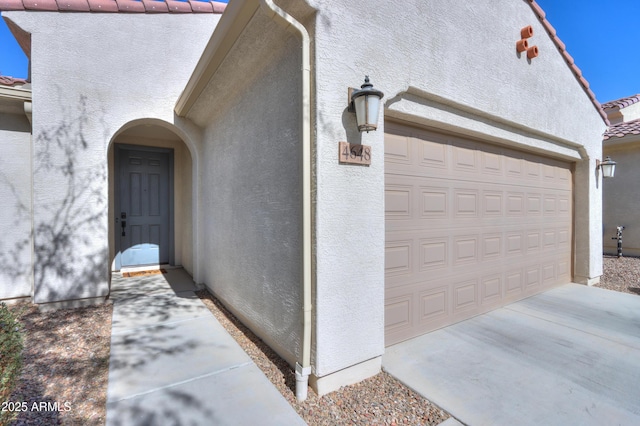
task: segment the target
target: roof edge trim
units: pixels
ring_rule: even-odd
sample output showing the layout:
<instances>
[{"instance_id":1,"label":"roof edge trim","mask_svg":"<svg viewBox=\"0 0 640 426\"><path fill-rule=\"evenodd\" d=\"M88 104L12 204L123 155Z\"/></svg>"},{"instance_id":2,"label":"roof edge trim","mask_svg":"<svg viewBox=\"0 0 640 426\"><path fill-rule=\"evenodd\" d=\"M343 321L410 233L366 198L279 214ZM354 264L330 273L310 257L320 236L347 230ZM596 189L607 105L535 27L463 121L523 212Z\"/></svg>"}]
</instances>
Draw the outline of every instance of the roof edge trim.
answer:
<instances>
[{"instance_id":1,"label":"roof edge trim","mask_svg":"<svg viewBox=\"0 0 640 426\"><path fill-rule=\"evenodd\" d=\"M0 98L9 99L27 102L31 102L32 98L32 93L30 88L15 87L9 86L4 86L0 85Z\"/></svg>"}]
</instances>

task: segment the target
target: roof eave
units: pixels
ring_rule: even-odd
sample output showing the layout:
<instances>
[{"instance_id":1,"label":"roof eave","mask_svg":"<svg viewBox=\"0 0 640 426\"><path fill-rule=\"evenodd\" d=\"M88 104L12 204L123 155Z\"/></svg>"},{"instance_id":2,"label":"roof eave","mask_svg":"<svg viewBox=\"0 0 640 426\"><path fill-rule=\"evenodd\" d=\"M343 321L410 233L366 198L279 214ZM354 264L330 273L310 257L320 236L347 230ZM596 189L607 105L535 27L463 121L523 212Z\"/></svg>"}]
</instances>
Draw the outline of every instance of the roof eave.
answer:
<instances>
[{"instance_id":1,"label":"roof eave","mask_svg":"<svg viewBox=\"0 0 640 426\"><path fill-rule=\"evenodd\" d=\"M0 98L4 99L8 99L17 101L30 102L32 98L32 94L30 89L26 89L21 87L15 87L0 85Z\"/></svg>"},{"instance_id":2,"label":"roof eave","mask_svg":"<svg viewBox=\"0 0 640 426\"><path fill-rule=\"evenodd\" d=\"M193 72L177 101L174 110L177 115L183 117L187 115L208 83L215 74L240 35L259 7L259 0L234 0L229 3Z\"/></svg>"}]
</instances>

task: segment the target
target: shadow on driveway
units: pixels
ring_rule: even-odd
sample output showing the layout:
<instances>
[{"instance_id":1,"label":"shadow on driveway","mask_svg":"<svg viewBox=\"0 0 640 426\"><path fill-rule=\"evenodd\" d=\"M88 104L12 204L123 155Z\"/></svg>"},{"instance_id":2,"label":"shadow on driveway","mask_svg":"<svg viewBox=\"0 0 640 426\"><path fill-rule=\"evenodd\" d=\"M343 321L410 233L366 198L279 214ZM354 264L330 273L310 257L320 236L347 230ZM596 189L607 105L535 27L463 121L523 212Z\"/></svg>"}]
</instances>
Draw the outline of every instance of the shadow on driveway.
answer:
<instances>
[{"instance_id":1,"label":"shadow on driveway","mask_svg":"<svg viewBox=\"0 0 640 426\"><path fill-rule=\"evenodd\" d=\"M574 284L568 284L488 313L387 348L383 361L384 369L410 387L447 411L461 422L471 425L623 425L640 424L640 303L640 299L633 295Z\"/></svg>"}]
</instances>

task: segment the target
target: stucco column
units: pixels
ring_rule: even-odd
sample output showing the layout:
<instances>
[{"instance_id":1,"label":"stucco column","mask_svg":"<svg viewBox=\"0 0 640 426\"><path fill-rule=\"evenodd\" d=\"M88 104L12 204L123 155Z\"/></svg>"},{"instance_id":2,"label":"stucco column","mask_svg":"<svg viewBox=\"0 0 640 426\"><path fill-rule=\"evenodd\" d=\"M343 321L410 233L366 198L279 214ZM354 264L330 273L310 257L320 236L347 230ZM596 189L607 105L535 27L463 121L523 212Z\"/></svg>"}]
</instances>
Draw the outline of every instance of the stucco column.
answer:
<instances>
[{"instance_id":1,"label":"stucco column","mask_svg":"<svg viewBox=\"0 0 640 426\"><path fill-rule=\"evenodd\" d=\"M575 226L574 237L575 243L574 260L574 282L590 285L597 284L602 273L602 234L601 230L602 218L602 175L596 168L596 157L592 154L590 158L576 163L574 178L574 208Z\"/></svg>"}]
</instances>

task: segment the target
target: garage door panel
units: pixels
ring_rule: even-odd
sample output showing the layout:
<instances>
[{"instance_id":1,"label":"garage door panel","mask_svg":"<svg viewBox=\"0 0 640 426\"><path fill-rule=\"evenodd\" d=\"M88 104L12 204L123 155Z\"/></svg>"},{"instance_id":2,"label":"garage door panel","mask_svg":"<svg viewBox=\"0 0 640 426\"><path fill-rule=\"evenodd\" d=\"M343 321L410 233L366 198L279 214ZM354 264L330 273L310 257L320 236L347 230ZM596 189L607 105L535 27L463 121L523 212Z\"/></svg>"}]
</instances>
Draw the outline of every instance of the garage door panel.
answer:
<instances>
[{"instance_id":1,"label":"garage door panel","mask_svg":"<svg viewBox=\"0 0 640 426\"><path fill-rule=\"evenodd\" d=\"M405 294L397 297L387 298L387 301L385 305L385 327L388 332L400 329L410 329L412 325L412 311L413 299L411 294Z\"/></svg>"},{"instance_id":2,"label":"garage door panel","mask_svg":"<svg viewBox=\"0 0 640 426\"><path fill-rule=\"evenodd\" d=\"M449 309L448 306L448 287L441 286L430 290L420 292L418 301L419 305L419 324L429 324L447 318Z\"/></svg>"},{"instance_id":3,"label":"garage door panel","mask_svg":"<svg viewBox=\"0 0 640 426\"><path fill-rule=\"evenodd\" d=\"M481 284L480 303L485 306L487 305L491 306L503 298L504 292L504 280L501 274L494 274L483 277Z\"/></svg>"},{"instance_id":4,"label":"garage door panel","mask_svg":"<svg viewBox=\"0 0 640 426\"><path fill-rule=\"evenodd\" d=\"M411 164L413 156L411 154L411 146L410 139L404 135L387 134L385 137L385 165L390 171L398 168L393 166L398 164L405 165Z\"/></svg>"},{"instance_id":5,"label":"garage door panel","mask_svg":"<svg viewBox=\"0 0 640 426\"><path fill-rule=\"evenodd\" d=\"M572 238L572 184L571 167L567 163L477 141L405 127L399 130L396 124L385 128L392 133L385 136L386 261L385 265L386 323L386 344L392 344L492 309L571 280Z\"/></svg>"},{"instance_id":6,"label":"garage door panel","mask_svg":"<svg viewBox=\"0 0 640 426\"><path fill-rule=\"evenodd\" d=\"M388 184L385 189L385 214L388 219L409 219L411 216L413 201L413 187L405 185L398 185Z\"/></svg>"},{"instance_id":7,"label":"garage door panel","mask_svg":"<svg viewBox=\"0 0 640 426\"><path fill-rule=\"evenodd\" d=\"M476 278L455 283L453 289L453 307L454 315L464 310L476 309L478 304L478 282Z\"/></svg>"},{"instance_id":8,"label":"garage door panel","mask_svg":"<svg viewBox=\"0 0 640 426\"><path fill-rule=\"evenodd\" d=\"M388 277L402 275L411 280L425 272L443 274L442 269L451 269L450 273L454 275L458 273L455 269L477 264L486 269L502 268L506 258L518 263L543 253L559 258L567 257L570 248L569 231L565 229L529 228L524 231L516 230L521 226L513 225L509 227L487 227L482 229L489 232L479 234L473 233L477 228L467 228L453 229L442 227L437 231L411 230L397 231L391 236L387 237L385 270ZM387 285L396 285L399 281L395 280Z\"/></svg>"},{"instance_id":9,"label":"garage door panel","mask_svg":"<svg viewBox=\"0 0 640 426\"><path fill-rule=\"evenodd\" d=\"M412 258L414 251L414 242L411 238L404 240L397 240L387 241L385 247L385 272L386 276L397 276L401 275L410 276L413 270L412 265L414 262Z\"/></svg>"},{"instance_id":10,"label":"garage door panel","mask_svg":"<svg viewBox=\"0 0 640 426\"><path fill-rule=\"evenodd\" d=\"M416 163L417 167L413 169L415 170L418 168L426 168L430 169L443 170L449 168L449 160L450 154L445 138L439 138L435 137L430 140L419 140L416 145L417 150L420 155ZM410 143L409 139L406 143Z\"/></svg>"}]
</instances>

